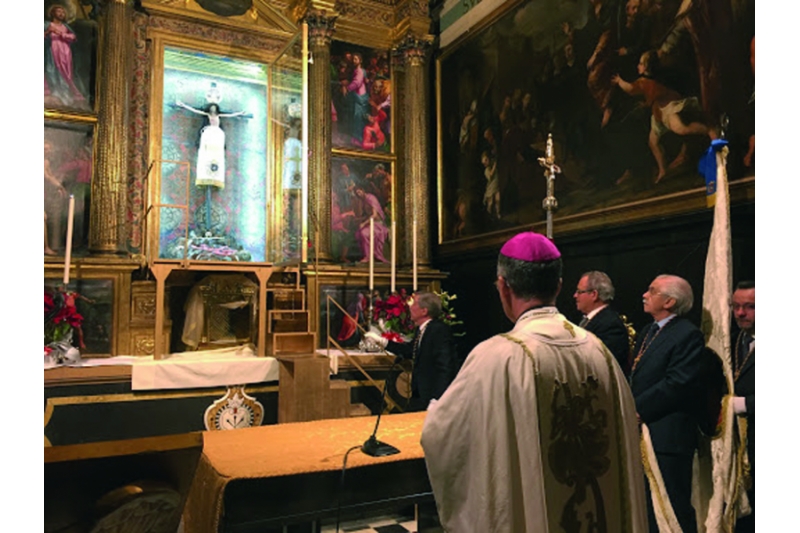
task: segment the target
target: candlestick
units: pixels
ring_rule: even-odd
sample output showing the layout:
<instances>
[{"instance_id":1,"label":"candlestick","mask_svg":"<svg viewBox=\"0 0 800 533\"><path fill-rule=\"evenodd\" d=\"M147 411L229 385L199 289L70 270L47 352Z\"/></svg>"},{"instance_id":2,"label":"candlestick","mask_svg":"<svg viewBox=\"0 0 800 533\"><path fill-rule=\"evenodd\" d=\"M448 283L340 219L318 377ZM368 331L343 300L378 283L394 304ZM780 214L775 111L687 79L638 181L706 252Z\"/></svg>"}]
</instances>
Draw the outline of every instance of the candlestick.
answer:
<instances>
[{"instance_id":1,"label":"candlestick","mask_svg":"<svg viewBox=\"0 0 800 533\"><path fill-rule=\"evenodd\" d=\"M415 293L418 289L417 266L417 223L415 219L412 226L412 250L413 260L412 264L413 278L413 284L412 289Z\"/></svg>"},{"instance_id":2,"label":"candlestick","mask_svg":"<svg viewBox=\"0 0 800 533\"><path fill-rule=\"evenodd\" d=\"M64 268L63 283L65 288L69 282L70 272L71 253L74 218L74 208L75 204L74 195L70 195L69 200L67 227L66 248L64 263Z\"/></svg>"},{"instance_id":3,"label":"candlestick","mask_svg":"<svg viewBox=\"0 0 800 533\"><path fill-rule=\"evenodd\" d=\"M396 221L392 221L391 232L391 283L390 292L393 293L396 291Z\"/></svg>"},{"instance_id":4,"label":"candlestick","mask_svg":"<svg viewBox=\"0 0 800 533\"><path fill-rule=\"evenodd\" d=\"M370 256L369 259L369 288L371 294L374 287L374 219L370 218L370 238L369 252Z\"/></svg>"}]
</instances>

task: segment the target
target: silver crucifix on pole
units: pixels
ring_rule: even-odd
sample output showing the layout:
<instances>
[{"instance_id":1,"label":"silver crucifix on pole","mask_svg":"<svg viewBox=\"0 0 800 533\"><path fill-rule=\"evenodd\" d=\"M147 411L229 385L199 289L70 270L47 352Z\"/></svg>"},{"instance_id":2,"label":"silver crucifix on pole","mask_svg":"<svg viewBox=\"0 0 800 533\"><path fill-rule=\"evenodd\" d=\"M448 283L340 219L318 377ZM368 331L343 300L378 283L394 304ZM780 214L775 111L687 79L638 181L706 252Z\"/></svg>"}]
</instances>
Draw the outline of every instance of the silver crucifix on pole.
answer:
<instances>
[{"instance_id":1,"label":"silver crucifix on pole","mask_svg":"<svg viewBox=\"0 0 800 533\"><path fill-rule=\"evenodd\" d=\"M552 133L550 133L547 140L545 157L538 158L539 164L545 168L544 175L547 181L547 195L543 201L542 204L547 214L547 218L546 235L549 239L553 239L553 211L559 206L554 195L554 186L556 174L561 173L561 169L555 163Z\"/></svg>"}]
</instances>

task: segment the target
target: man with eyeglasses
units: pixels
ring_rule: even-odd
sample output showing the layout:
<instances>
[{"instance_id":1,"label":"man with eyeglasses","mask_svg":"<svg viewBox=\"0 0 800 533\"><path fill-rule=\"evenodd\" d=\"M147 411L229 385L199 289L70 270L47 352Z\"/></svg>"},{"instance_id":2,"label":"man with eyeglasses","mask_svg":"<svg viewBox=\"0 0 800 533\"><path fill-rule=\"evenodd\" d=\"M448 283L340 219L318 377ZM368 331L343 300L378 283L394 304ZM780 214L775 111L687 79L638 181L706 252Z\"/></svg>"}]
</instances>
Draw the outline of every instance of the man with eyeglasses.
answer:
<instances>
[{"instance_id":1,"label":"man with eyeglasses","mask_svg":"<svg viewBox=\"0 0 800 533\"><path fill-rule=\"evenodd\" d=\"M627 328L618 313L609 306L615 295L614 287L608 275L599 271L589 271L582 275L573 296L578 310L582 312L584 316L579 325L599 338L612 353L625 374L629 376L629 364L630 346Z\"/></svg>"},{"instance_id":2,"label":"man with eyeglasses","mask_svg":"<svg viewBox=\"0 0 800 533\"><path fill-rule=\"evenodd\" d=\"M704 392L711 369L703 334L698 328L683 316L691 310L693 303L692 287L685 279L672 275L660 275L654 279L643 295L643 310L654 318L654 322L642 329L636 342L630 380L638 414L642 423L646 425L655 458L648 476L648 518L651 533L659 532L658 521L670 518L670 513L665 510L664 502L669 503L683 533L697 533L696 514L691 502L693 457L698 444L698 428L706 414ZM653 470L659 471L663 484L653 475ZM660 502L654 508L653 500Z\"/></svg>"},{"instance_id":3,"label":"man with eyeglasses","mask_svg":"<svg viewBox=\"0 0 800 533\"><path fill-rule=\"evenodd\" d=\"M443 530L457 532L533 533L566 529L642 533L647 529L644 496L644 480L639 449L639 434L633 398L624 375L600 340L567 320L554 305L562 284L562 253L544 235L528 232L516 235L503 246L498 257L496 286L503 310L514 325L510 332L492 337L472 349L458 375L439 400L429 407L421 436L429 476Z\"/></svg>"},{"instance_id":4,"label":"man with eyeglasses","mask_svg":"<svg viewBox=\"0 0 800 533\"><path fill-rule=\"evenodd\" d=\"M737 284L733 293L731 307L733 317L737 327L732 331L731 356L731 366L734 382L734 397L732 403L735 413L747 424L747 452L750 465L750 487L747 491L748 497L753 513L738 520L736 526L736 533L755 531L754 507L755 497L754 493L755 451L755 399L754 395L755 389L755 286L754 281L742 281Z\"/></svg>"}]
</instances>

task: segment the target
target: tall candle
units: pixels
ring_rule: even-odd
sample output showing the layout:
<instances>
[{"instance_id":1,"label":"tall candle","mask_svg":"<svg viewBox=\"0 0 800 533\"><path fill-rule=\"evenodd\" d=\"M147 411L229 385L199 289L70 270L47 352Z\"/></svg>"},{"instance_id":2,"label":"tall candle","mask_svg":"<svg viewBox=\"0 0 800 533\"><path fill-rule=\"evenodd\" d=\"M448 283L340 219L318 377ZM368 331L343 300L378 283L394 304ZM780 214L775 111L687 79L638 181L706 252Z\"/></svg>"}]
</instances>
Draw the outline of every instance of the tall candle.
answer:
<instances>
[{"instance_id":1,"label":"tall candle","mask_svg":"<svg viewBox=\"0 0 800 533\"><path fill-rule=\"evenodd\" d=\"M418 288L417 269L417 224L416 220L413 221L412 238L412 250L413 260L412 264L413 278L413 291L416 292Z\"/></svg>"},{"instance_id":2,"label":"tall candle","mask_svg":"<svg viewBox=\"0 0 800 533\"><path fill-rule=\"evenodd\" d=\"M70 271L71 253L73 232L74 216L74 210L75 202L74 195L70 195L69 200L66 243L66 249L64 263L64 268L63 283L65 286L69 283Z\"/></svg>"},{"instance_id":3,"label":"tall candle","mask_svg":"<svg viewBox=\"0 0 800 533\"><path fill-rule=\"evenodd\" d=\"M369 262L369 289L371 294L374 288L374 219L370 217L370 228L369 255L370 253Z\"/></svg>"},{"instance_id":4,"label":"tall candle","mask_svg":"<svg viewBox=\"0 0 800 533\"><path fill-rule=\"evenodd\" d=\"M396 222L393 219L391 229L391 283L390 292L393 293L396 291Z\"/></svg>"}]
</instances>

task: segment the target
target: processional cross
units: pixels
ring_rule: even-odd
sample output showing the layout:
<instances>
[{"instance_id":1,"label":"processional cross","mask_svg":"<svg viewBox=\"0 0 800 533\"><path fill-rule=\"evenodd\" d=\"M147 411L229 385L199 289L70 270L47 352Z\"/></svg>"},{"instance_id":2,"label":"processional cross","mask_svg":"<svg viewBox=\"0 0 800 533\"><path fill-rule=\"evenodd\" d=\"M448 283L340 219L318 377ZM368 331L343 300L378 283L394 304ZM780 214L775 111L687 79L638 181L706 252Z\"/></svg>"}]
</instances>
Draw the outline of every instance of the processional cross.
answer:
<instances>
[{"instance_id":1,"label":"processional cross","mask_svg":"<svg viewBox=\"0 0 800 533\"><path fill-rule=\"evenodd\" d=\"M543 207L547 213L547 218L546 235L549 239L553 239L553 211L559 206L554 195L554 186L556 174L561 173L561 169L555 162L552 133L549 133L546 145L545 157L538 158L539 164L545 168L544 175L547 181L547 195L542 203Z\"/></svg>"}]
</instances>

